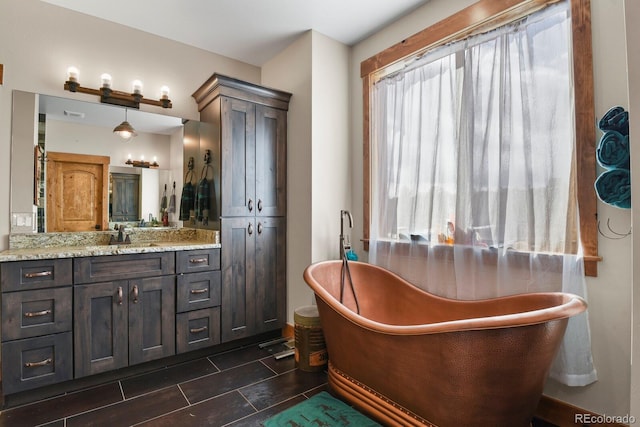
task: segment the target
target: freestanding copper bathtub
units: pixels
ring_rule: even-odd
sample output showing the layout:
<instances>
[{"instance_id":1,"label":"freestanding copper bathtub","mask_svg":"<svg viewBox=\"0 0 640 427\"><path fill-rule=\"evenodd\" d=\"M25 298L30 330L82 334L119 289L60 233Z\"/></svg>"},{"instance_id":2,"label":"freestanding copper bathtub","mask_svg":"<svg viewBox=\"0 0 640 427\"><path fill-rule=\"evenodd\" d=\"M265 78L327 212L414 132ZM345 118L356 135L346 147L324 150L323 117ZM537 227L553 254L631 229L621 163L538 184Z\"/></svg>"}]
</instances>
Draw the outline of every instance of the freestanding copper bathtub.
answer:
<instances>
[{"instance_id":1,"label":"freestanding copper bathtub","mask_svg":"<svg viewBox=\"0 0 640 427\"><path fill-rule=\"evenodd\" d=\"M328 381L333 393L385 425L476 426L529 426L541 395L549 370L566 328L568 318L586 310L586 302L575 295L560 293L536 293L476 301L464 301L441 298L421 290L385 269L361 262L348 262L354 290L347 279L343 289L344 303L340 302L343 261L325 261L306 267L304 278L315 294L329 356Z\"/></svg>"}]
</instances>

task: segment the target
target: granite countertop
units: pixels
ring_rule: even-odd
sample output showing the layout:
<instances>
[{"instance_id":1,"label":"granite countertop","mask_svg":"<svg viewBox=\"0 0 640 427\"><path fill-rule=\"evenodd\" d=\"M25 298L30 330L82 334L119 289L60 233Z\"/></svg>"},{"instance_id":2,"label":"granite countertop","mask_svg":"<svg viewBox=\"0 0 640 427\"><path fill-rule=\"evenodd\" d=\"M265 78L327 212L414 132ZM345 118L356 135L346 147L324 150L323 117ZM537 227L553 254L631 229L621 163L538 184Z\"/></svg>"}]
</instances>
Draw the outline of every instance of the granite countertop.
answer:
<instances>
[{"instance_id":1,"label":"granite countertop","mask_svg":"<svg viewBox=\"0 0 640 427\"><path fill-rule=\"evenodd\" d=\"M216 242L215 231L187 229L155 230L151 233L140 230L131 229L124 231L131 239L131 244L108 244L113 232L49 233L10 235L10 249L0 252L0 262L63 258L116 255L217 248L221 248L221 244Z\"/></svg>"}]
</instances>

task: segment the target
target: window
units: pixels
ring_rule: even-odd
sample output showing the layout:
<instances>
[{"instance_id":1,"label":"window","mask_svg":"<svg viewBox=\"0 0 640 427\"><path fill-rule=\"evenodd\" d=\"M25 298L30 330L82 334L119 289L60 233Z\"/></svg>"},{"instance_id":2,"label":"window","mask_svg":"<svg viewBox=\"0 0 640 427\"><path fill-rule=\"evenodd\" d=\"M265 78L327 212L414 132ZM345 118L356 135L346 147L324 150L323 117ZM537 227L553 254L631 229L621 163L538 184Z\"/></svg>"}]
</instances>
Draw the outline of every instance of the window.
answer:
<instances>
[{"instance_id":1,"label":"window","mask_svg":"<svg viewBox=\"0 0 640 427\"><path fill-rule=\"evenodd\" d=\"M587 274L596 275L597 241L595 222L595 196L591 187L595 177L593 111L588 2L573 0L571 21L559 22L556 13L548 10L531 15L541 2L513 1L499 11L488 1L481 1L362 64L365 92L365 227L370 223L370 197L385 199L384 209L376 208L374 215L383 217L374 233L378 236L417 238L436 243L450 243L454 238L466 244L497 246L509 245L521 250L547 252L575 252L573 235L554 239L554 220L562 231L576 206L568 203L571 180L577 180L581 220L580 225ZM515 55L509 55L509 49L522 49L517 37L507 35L522 30L522 23L507 25L497 47L496 29L485 36L474 36L472 47L453 40L496 27L526 15L537 25L527 37L533 42L524 49L535 49L535 53L515 51ZM544 192L558 195L549 201L556 204L564 200L565 214L543 219L530 208L534 199ZM528 103L518 98L522 92L539 104L540 94L552 94L553 101L537 111L519 111ZM576 138L577 161L572 165L573 152L551 151L562 147L573 149L572 144L550 144L546 135L572 140ZM408 48L422 56L400 72L388 72L392 68L398 68L398 59L408 57ZM559 37L567 43L549 55L541 48L551 42L544 37ZM496 210L508 210L522 221L494 221ZM387 141L384 153L370 151L370 136ZM547 238L526 236L533 220L535 227L547 227ZM377 172L382 168L387 175L378 182L369 173L370 161L375 163ZM570 104L573 100L569 74L573 65L575 85L575 121ZM505 90L494 80L508 78L517 90ZM462 218L468 210L460 210L460 203L468 203L473 213L473 219ZM520 138L522 126L528 126L533 138ZM527 187L528 191L504 193L508 188ZM494 67L514 70L505 74L493 72ZM461 201L460 188L473 189ZM506 174L486 173L506 167ZM369 109L383 102L388 109ZM524 85L520 80L540 75ZM573 46L568 45L572 36L565 26L572 28ZM477 121L467 119L475 114L481 116ZM523 58L532 60L521 69ZM509 140L509 147L495 146ZM399 142L400 133L410 136ZM573 64L568 55L574 49ZM371 230L365 230L365 239L369 238ZM458 188L458 180L468 180ZM544 168L538 166L544 156ZM574 171L564 175L556 171Z\"/></svg>"}]
</instances>

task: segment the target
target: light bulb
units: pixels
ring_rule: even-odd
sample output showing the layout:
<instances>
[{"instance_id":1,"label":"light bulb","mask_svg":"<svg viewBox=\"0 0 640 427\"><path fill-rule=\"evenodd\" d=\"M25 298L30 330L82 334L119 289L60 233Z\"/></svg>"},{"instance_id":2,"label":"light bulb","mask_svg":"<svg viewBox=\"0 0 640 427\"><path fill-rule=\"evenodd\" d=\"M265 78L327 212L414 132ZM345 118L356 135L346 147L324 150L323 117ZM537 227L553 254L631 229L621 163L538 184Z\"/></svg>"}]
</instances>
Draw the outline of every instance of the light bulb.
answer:
<instances>
[{"instance_id":1,"label":"light bulb","mask_svg":"<svg viewBox=\"0 0 640 427\"><path fill-rule=\"evenodd\" d=\"M112 79L111 75L107 73L105 73L101 75L102 87L105 88L109 88L111 87Z\"/></svg>"},{"instance_id":2,"label":"light bulb","mask_svg":"<svg viewBox=\"0 0 640 427\"><path fill-rule=\"evenodd\" d=\"M168 99L170 91L169 87L165 85L160 88L161 99Z\"/></svg>"},{"instance_id":3,"label":"light bulb","mask_svg":"<svg viewBox=\"0 0 640 427\"><path fill-rule=\"evenodd\" d=\"M78 82L79 74L79 70L74 66L70 66L67 70L68 77L68 81L73 82Z\"/></svg>"},{"instance_id":4,"label":"light bulb","mask_svg":"<svg viewBox=\"0 0 640 427\"><path fill-rule=\"evenodd\" d=\"M132 89L134 94L140 94L142 93L143 83L139 80L134 80L132 83Z\"/></svg>"}]
</instances>

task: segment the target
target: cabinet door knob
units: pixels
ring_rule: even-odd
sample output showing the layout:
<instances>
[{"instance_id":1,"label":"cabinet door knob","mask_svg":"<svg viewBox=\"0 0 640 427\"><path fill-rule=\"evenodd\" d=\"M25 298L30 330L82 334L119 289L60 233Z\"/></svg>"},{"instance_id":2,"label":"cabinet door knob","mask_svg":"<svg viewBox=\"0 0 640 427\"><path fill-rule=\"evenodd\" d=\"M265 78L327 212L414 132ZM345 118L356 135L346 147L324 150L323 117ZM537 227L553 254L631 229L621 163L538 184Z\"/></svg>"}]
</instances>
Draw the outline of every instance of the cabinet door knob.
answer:
<instances>
[{"instance_id":1,"label":"cabinet door knob","mask_svg":"<svg viewBox=\"0 0 640 427\"><path fill-rule=\"evenodd\" d=\"M137 304L138 303L138 299L139 293L138 286L136 285L134 285L133 290L133 302Z\"/></svg>"},{"instance_id":2,"label":"cabinet door knob","mask_svg":"<svg viewBox=\"0 0 640 427\"><path fill-rule=\"evenodd\" d=\"M263 211L262 210L262 201L260 198L258 201L257 207L259 212Z\"/></svg>"},{"instance_id":3,"label":"cabinet door knob","mask_svg":"<svg viewBox=\"0 0 640 427\"><path fill-rule=\"evenodd\" d=\"M248 206L247 204L249 212L252 212L253 210L253 200L251 199L248 200Z\"/></svg>"},{"instance_id":4,"label":"cabinet door knob","mask_svg":"<svg viewBox=\"0 0 640 427\"><path fill-rule=\"evenodd\" d=\"M249 235L252 235L253 233L253 225L250 223L248 226L247 231Z\"/></svg>"},{"instance_id":5,"label":"cabinet door knob","mask_svg":"<svg viewBox=\"0 0 640 427\"><path fill-rule=\"evenodd\" d=\"M258 234L262 234L263 228L263 226L261 222L259 222L257 226L257 230Z\"/></svg>"},{"instance_id":6,"label":"cabinet door knob","mask_svg":"<svg viewBox=\"0 0 640 427\"><path fill-rule=\"evenodd\" d=\"M118 305L122 305L123 303L123 291L122 287L118 287L117 294L117 303Z\"/></svg>"}]
</instances>

